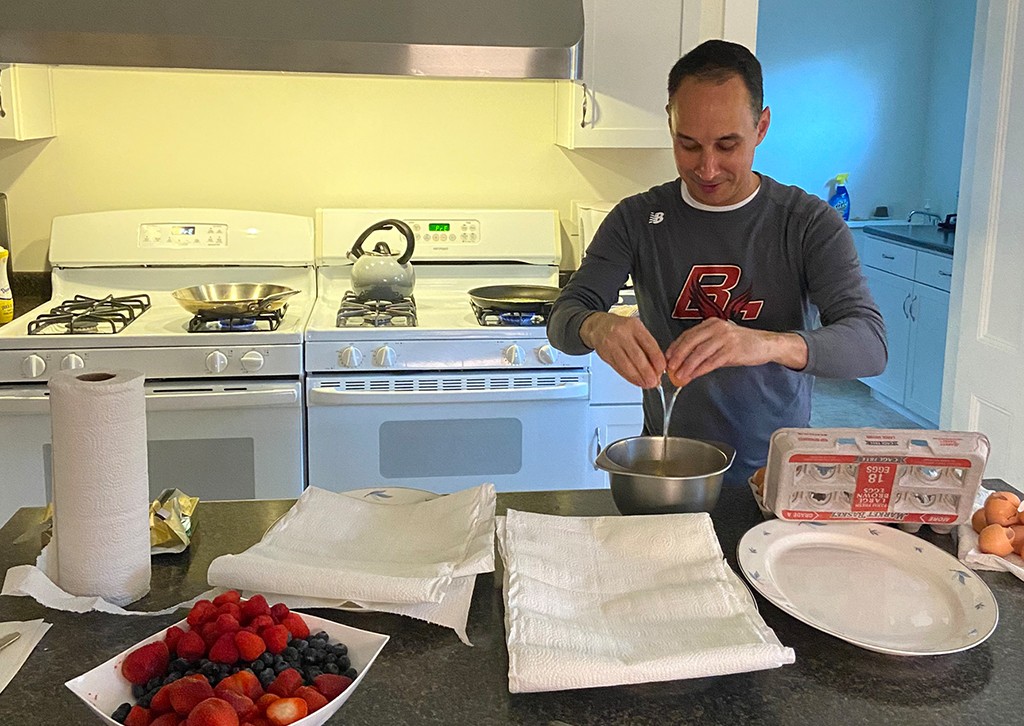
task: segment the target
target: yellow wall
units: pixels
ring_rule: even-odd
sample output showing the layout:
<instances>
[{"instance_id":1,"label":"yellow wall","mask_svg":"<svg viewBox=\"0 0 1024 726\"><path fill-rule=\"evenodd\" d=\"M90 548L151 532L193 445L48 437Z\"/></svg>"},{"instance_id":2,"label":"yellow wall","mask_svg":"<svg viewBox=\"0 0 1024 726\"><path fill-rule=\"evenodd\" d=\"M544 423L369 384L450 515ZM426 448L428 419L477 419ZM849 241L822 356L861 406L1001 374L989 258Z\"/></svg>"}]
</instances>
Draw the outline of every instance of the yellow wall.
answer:
<instances>
[{"instance_id":1,"label":"yellow wall","mask_svg":"<svg viewBox=\"0 0 1024 726\"><path fill-rule=\"evenodd\" d=\"M568 214L573 199L617 199L676 176L669 150L568 151L554 145L554 83L542 81L465 81L334 76L58 68L53 74L57 137L48 140L0 143L0 189L8 194L15 270L46 270L48 228L54 215L110 209L159 206L201 206L257 209L311 215L317 206L451 206L557 208L567 229L575 231Z\"/></svg>"}]
</instances>

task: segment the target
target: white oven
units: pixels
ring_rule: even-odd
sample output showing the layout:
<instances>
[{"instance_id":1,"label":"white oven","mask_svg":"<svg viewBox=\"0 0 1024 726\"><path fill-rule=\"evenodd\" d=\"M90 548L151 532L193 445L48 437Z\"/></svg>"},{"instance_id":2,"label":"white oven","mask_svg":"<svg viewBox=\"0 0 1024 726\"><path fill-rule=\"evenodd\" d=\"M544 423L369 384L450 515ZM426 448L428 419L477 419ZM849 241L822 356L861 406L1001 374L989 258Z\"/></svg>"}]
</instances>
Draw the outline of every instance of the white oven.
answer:
<instances>
[{"instance_id":1,"label":"white oven","mask_svg":"<svg viewBox=\"0 0 1024 726\"><path fill-rule=\"evenodd\" d=\"M269 498L291 498L301 493L304 474L301 453L304 446L304 434L301 384L296 381L261 381L241 380L209 382L147 382L146 395L150 497L155 498L164 488L177 488L202 500ZM0 448L3 452L3 504L0 518L5 520L21 506L45 506L51 491L51 426L48 391L45 386L0 386Z\"/></svg>"},{"instance_id":2,"label":"white oven","mask_svg":"<svg viewBox=\"0 0 1024 726\"><path fill-rule=\"evenodd\" d=\"M589 372L571 369L547 371L486 371L430 373L376 373L308 377L309 484L336 491L372 486L403 486L447 493L489 481L504 490L561 489L584 487L588 436L585 423L589 404Z\"/></svg>"}]
</instances>

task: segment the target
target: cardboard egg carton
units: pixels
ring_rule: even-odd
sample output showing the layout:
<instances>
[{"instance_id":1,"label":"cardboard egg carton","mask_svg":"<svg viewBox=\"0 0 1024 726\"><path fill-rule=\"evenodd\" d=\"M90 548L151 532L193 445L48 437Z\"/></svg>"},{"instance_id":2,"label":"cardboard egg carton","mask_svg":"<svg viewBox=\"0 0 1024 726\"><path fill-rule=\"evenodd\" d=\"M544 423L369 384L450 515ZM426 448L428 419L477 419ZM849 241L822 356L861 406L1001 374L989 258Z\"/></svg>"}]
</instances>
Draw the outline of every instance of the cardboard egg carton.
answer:
<instances>
[{"instance_id":1,"label":"cardboard egg carton","mask_svg":"<svg viewBox=\"0 0 1024 726\"><path fill-rule=\"evenodd\" d=\"M785 429L779 429L772 435L765 478L764 506L784 520L823 521L851 520L899 523L908 528L928 523L937 529L969 521L990 449L989 440L981 433L907 429Z\"/></svg>"}]
</instances>

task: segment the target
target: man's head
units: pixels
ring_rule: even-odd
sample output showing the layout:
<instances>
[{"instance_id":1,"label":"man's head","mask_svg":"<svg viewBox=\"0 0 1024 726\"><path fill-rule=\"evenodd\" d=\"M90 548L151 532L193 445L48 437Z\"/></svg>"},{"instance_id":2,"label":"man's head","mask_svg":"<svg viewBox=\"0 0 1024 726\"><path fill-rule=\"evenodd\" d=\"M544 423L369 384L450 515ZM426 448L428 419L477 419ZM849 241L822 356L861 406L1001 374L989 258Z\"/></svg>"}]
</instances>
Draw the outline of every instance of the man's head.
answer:
<instances>
[{"instance_id":1,"label":"man's head","mask_svg":"<svg viewBox=\"0 0 1024 726\"><path fill-rule=\"evenodd\" d=\"M734 204L748 197L757 188L758 178L752 171L754 148L763 140L770 122L770 110L762 107L763 99L761 66L751 52L741 45L719 40L711 40L700 45L681 58L670 71L668 84L669 102L667 107L677 169L691 196L703 204L721 206Z\"/></svg>"}]
</instances>

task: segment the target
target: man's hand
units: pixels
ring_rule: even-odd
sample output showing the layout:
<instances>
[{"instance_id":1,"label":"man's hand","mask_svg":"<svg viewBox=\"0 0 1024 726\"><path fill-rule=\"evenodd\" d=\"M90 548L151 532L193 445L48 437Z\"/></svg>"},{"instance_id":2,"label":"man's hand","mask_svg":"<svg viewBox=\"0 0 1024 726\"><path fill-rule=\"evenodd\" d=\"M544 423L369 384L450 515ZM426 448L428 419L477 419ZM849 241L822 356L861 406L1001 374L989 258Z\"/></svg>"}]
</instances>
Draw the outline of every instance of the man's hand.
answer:
<instances>
[{"instance_id":1,"label":"man's hand","mask_svg":"<svg viewBox=\"0 0 1024 726\"><path fill-rule=\"evenodd\" d=\"M733 366L753 366L774 362L798 371L807 365L807 346L802 337L793 333L779 333L746 328L720 318L709 318L680 335L669 347L666 353L666 369L673 384L681 388L696 378L719 368Z\"/></svg>"},{"instance_id":2,"label":"man's hand","mask_svg":"<svg viewBox=\"0 0 1024 726\"><path fill-rule=\"evenodd\" d=\"M664 355L654 338L638 318L620 316L596 311L585 319L580 329L581 338L586 345L595 350L602 359L628 381L643 388L653 388L658 386L666 364Z\"/></svg>"}]
</instances>

